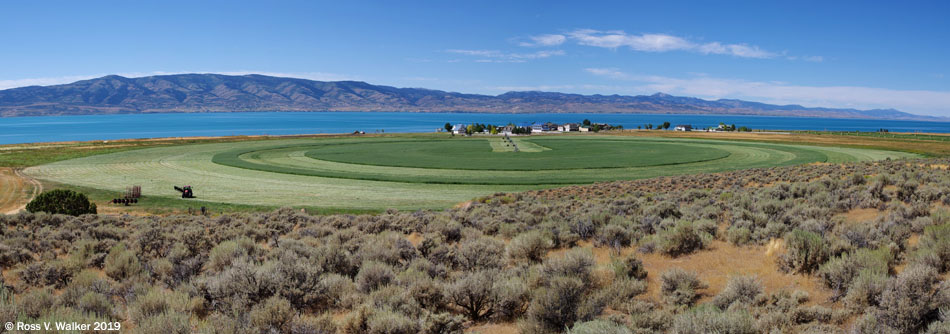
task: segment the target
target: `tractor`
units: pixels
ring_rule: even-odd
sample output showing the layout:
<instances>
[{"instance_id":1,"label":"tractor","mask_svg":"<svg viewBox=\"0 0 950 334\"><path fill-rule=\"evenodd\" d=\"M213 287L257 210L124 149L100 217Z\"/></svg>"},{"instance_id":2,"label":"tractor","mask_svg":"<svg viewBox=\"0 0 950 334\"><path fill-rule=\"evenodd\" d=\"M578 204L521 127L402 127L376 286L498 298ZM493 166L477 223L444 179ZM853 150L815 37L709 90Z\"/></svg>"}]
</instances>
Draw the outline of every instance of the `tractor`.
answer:
<instances>
[{"instance_id":1,"label":"tractor","mask_svg":"<svg viewBox=\"0 0 950 334\"><path fill-rule=\"evenodd\" d=\"M181 192L181 197L184 198L193 198L195 197L191 186L184 186L182 187L174 186L174 189L180 192Z\"/></svg>"}]
</instances>

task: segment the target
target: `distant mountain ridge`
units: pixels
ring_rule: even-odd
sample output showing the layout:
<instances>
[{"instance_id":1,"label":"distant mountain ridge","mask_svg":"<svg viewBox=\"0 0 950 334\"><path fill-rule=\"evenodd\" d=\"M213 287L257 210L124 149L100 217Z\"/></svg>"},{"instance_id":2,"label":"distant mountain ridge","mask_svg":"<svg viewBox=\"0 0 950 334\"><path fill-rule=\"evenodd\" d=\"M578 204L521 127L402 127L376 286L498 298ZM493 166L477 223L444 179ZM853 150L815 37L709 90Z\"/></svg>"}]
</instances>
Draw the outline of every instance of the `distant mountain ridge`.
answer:
<instances>
[{"instance_id":1,"label":"distant mountain ridge","mask_svg":"<svg viewBox=\"0 0 950 334\"><path fill-rule=\"evenodd\" d=\"M123 113L281 111L392 111L415 112L554 113L643 113L752 115L946 121L950 119L916 115L892 109L863 110L830 108L809 108L797 105L775 105L731 99L707 100L690 97L680 97L659 93L647 96L589 95L530 91L510 92L495 96L449 92L418 88L403 88L375 85L357 81L342 81L328 82L258 75L181 74L129 78L113 75L61 85L20 87L0 91L0 117L25 116L114 114Z\"/></svg>"}]
</instances>

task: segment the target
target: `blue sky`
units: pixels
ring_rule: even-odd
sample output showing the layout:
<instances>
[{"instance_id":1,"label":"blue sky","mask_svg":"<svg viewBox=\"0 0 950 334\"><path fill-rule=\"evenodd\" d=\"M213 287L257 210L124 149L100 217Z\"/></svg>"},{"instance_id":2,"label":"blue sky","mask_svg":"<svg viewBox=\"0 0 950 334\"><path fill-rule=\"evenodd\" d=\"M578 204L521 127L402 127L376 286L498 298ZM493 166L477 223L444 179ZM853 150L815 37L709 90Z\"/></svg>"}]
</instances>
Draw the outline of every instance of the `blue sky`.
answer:
<instances>
[{"instance_id":1,"label":"blue sky","mask_svg":"<svg viewBox=\"0 0 950 334\"><path fill-rule=\"evenodd\" d=\"M135 76L182 72L257 73L325 80L358 80L401 87L420 87L469 93L498 94L512 90L539 90L591 94L652 94L657 92L706 98L738 98L773 103L793 103L812 106L897 109L920 114L950 116L950 6L950 2L800 1L700 1L538 2L482 1L467 2L367 1L160 1L2 1L0 9L0 88L69 82L108 74Z\"/></svg>"}]
</instances>

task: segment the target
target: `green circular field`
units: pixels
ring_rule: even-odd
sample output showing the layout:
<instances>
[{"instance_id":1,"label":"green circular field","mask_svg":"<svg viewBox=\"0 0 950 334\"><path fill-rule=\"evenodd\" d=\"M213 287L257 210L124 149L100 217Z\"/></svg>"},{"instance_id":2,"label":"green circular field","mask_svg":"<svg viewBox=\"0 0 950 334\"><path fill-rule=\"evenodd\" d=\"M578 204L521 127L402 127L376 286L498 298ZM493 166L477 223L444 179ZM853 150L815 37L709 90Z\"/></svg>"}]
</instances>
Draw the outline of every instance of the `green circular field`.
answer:
<instances>
[{"instance_id":1,"label":"green circular field","mask_svg":"<svg viewBox=\"0 0 950 334\"><path fill-rule=\"evenodd\" d=\"M446 137L402 135L389 137L265 140L152 148L92 156L27 168L24 172L39 179L78 186L120 192L130 185L140 185L147 196L178 197L172 185L193 185L199 201L275 206L285 205L353 209L414 208L442 208L486 194L580 184L683 174L794 165L816 162L840 162L912 157L908 153L865 149L708 140L602 136L549 136L515 137L510 142L500 137Z\"/></svg>"},{"instance_id":2,"label":"green circular field","mask_svg":"<svg viewBox=\"0 0 950 334\"><path fill-rule=\"evenodd\" d=\"M666 165L713 160L729 156L729 152L720 149L665 142L634 142L622 140L577 140L545 138L518 141L536 144L540 149L533 152L494 151L487 140L441 140L419 141L392 141L373 143L358 143L334 145L324 145L305 152L305 156L313 159L345 163L382 166L469 170L503 170L520 171L610 168Z\"/></svg>"}]
</instances>

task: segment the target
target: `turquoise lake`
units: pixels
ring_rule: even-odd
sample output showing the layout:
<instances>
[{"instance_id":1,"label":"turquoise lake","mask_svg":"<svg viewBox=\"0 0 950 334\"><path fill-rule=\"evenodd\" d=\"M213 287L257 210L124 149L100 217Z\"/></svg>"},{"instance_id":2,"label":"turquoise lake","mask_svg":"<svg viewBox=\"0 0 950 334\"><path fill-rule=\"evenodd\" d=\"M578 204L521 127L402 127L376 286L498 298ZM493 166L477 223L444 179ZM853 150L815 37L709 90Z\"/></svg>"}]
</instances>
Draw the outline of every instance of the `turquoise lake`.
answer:
<instances>
[{"instance_id":1,"label":"turquoise lake","mask_svg":"<svg viewBox=\"0 0 950 334\"><path fill-rule=\"evenodd\" d=\"M624 114L543 114L425 113L384 112L243 112L239 113L189 113L22 117L0 118L0 144L40 142L104 140L138 138L249 135L273 135L367 132L434 132L446 123L477 123L496 124L546 122L562 123L589 120L593 122L621 125L630 130L648 123L656 125L669 121L672 125L689 124L696 128L703 128L723 123L749 127L753 129L786 130L875 131L882 128L894 132L923 132L950 133L950 122L942 122L752 116L714 115Z\"/></svg>"}]
</instances>

